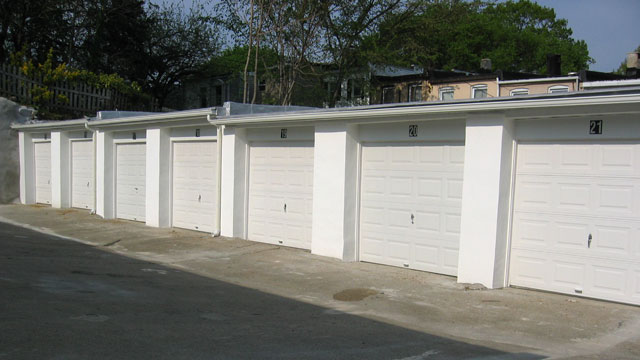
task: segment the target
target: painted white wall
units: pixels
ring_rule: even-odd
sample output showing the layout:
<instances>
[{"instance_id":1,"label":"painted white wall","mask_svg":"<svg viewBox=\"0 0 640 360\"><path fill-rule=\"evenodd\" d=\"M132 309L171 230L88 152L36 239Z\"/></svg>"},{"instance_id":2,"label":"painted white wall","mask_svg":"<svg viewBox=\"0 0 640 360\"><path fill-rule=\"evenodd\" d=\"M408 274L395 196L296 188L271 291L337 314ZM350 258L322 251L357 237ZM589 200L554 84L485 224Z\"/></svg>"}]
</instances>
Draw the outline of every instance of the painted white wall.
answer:
<instances>
[{"instance_id":1,"label":"painted white wall","mask_svg":"<svg viewBox=\"0 0 640 360\"><path fill-rule=\"evenodd\" d=\"M509 212L512 172L514 133L513 121L505 118L503 114L471 114L467 120L465 147L465 156L461 226L458 274L458 283L479 283L489 288L497 288L505 286Z\"/></svg>"},{"instance_id":2,"label":"painted white wall","mask_svg":"<svg viewBox=\"0 0 640 360\"><path fill-rule=\"evenodd\" d=\"M19 132L18 136L19 150L20 176L20 202L23 204L35 204L35 168L33 139L31 133L23 132Z\"/></svg>"},{"instance_id":3,"label":"painted white wall","mask_svg":"<svg viewBox=\"0 0 640 360\"><path fill-rule=\"evenodd\" d=\"M313 212L312 229L312 253L341 259L347 261L356 261L356 224L357 208L358 152L357 125L335 124L318 125L315 130Z\"/></svg>"},{"instance_id":4,"label":"painted white wall","mask_svg":"<svg viewBox=\"0 0 640 360\"><path fill-rule=\"evenodd\" d=\"M246 152L247 144L246 129L232 128L225 127L223 135L222 148L222 186L221 209L221 235L229 237L244 237L245 221L245 199L246 177Z\"/></svg>"},{"instance_id":5,"label":"painted white wall","mask_svg":"<svg viewBox=\"0 0 640 360\"><path fill-rule=\"evenodd\" d=\"M70 158L70 142L67 132L59 131L53 131L51 134L51 164L52 207L59 208L66 208L70 207Z\"/></svg>"},{"instance_id":6,"label":"painted white wall","mask_svg":"<svg viewBox=\"0 0 640 360\"><path fill-rule=\"evenodd\" d=\"M96 213L106 219L112 219L115 217L114 206L114 158L113 153L114 149L113 132L96 131Z\"/></svg>"},{"instance_id":7,"label":"painted white wall","mask_svg":"<svg viewBox=\"0 0 640 360\"><path fill-rule=\"evenodd\" d=\"M455 141L464 142L465 136L465 119L454 119L445 121L419 121L379 124L360 125L358 132L358 136L361 142L413 142L418 141L441 142L448 142ZM417 136L413 137L409 136L409 125L417 125Z\"/></svg>"},{"instance_id":8,"label":"painted white wall","mask_svg":"<svg viewBox=\"0 0 640 360\"><path fill-rule=\"evenodd\" d=\"M146 225L156 227L167 227L171 226L171 164L170 141L170 129L166 128L158 129L146 129L146 213L145 217L146 221Z\"/></svg>"}]
</instances>

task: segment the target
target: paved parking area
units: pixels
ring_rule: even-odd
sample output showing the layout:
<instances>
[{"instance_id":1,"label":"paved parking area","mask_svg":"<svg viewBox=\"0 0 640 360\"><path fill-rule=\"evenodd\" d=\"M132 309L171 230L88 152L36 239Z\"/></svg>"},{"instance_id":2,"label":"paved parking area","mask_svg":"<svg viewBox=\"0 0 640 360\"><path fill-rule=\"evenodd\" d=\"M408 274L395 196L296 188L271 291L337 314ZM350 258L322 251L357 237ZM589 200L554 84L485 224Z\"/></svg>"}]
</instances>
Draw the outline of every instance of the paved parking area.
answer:
<instances>
[{"instance_id":1,"label":"paved parking area","mask_svg":"<svg viewBox=\"0 0 640 360\"><path fill-rule=\"evenodd\" d=\"M298 250L235 239L219 238L188 230L150 228L135 222L101 219L81 210L63 210L40 206L0 205L0 275L0 332L0 358L160 358L421 359L526 359L550 358L640 359L640 308L580 298L520 289L483 290L471 285L458 284L450 277L365 263L346 263ZM54 233L71 239L55 238Z\"/></svg>"}]
</instances>

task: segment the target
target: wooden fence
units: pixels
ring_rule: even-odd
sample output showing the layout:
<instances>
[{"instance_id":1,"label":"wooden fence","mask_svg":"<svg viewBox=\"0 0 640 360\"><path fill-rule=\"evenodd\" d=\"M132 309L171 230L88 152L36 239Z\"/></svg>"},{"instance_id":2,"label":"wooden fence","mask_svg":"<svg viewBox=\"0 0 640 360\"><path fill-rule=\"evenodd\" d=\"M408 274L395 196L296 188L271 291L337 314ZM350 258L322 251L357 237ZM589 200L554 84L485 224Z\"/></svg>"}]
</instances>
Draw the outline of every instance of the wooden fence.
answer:
<instances>
[{"instance_id":1,"label":"wooden fence","mask_svg":"<svg viewBox=\"0 0 640 360\"><path fill-rule=\"evenodd\" d=\"M47 105L50 111L80 117L84 115L92 115L101 110L146 110L142 104L132 104L130 98L118 91L111 89L99 89L80 82L60 82L48 88L53 91L53 98ZM0 64L0 96L5 97L22 104L27 105L33 105L33 91L34 87L43 85L42 77L29 77L23 74L19 67L7 64ZM58 95L64 95L69 101L58 101Z\"/></svg>"}]
</instances>

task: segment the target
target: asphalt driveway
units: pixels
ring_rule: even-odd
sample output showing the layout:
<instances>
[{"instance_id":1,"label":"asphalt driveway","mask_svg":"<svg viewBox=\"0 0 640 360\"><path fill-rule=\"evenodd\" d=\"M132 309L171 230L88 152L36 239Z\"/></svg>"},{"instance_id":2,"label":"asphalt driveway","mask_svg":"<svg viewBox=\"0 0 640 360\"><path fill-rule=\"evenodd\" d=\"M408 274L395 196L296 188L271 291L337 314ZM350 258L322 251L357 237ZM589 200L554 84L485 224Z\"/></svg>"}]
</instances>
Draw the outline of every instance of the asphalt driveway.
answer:
<instances>
[{"instance_id":1,"label":"asphalt driveway","mask_svg":"<svg viewBox=\"0 0 640 360\"><path fill-rule=\"evenodd\" d=\"M154 229L135 222L101 219L80 210L62 210L38 206L6 205L0 211L0 273L0 359L172 358L207 359L448 359L468 358L491 359L588 358L635 359L640 357L640 311L637 307L520 289L484 290L472 285L456 284L455 278L364 263L348 263L316 256L304 251L235 239L213 238L203 233L174 229ZM53 233L74 239L59 238Z\"/></svg>"}]
</instances>

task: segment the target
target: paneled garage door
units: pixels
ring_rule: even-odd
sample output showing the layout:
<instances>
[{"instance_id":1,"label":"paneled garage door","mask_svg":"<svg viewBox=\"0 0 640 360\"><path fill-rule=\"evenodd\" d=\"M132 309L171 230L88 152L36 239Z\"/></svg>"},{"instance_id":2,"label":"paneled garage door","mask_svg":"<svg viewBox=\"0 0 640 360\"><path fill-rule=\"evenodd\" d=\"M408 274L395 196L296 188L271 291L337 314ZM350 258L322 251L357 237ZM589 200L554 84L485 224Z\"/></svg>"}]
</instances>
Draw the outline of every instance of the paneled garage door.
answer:
<instances>
[{"instance_id":1,"label":"paneled garage door","mask_svg":"<svg viewBox=\"0 0 640 360\"><path fill-rule=\"evenodd\" d=\"M510 269L510 284L616 301L640 304L640 145L636 143L578 143L548 144L542 143L518 145Z\"/></svg>"},{"instance_id":2,"label":"paneled garage door","mask_svg":"<svg viewBox=\"0 0 640 360\"><path fill-rule=\"evenodd\" d=\"M215 227L217 179L216 174L217 149L215 141L199 141L195 142L173 142L173 199L172 226L209 232L213 232Z\"/></svg>"},{"instance_id":3,"label":"paneled garage door","mask_svg":"<svg viewBox=\"0 0 640 360\"><path fill-rule=\"evenodd\" d=\"M34 143L35 173L35 193L36 203L51 204L51 146L50 142L39 142Z\"/></svg>"},{"instance_id":4,"label":"paneled garage door","mask_svg":"<svg viewBox=\"0 0 640 360\"><path fill-rule=\"evenodd\" d=\"M451 275L457 275L464 155L464 144L423 143L406 144L366 144L362 148L361 201L360 228L360 260Z\"/></svg>"},{"instance_id":5,"label":"paneled garage door","mask_svg":"<svg viewBox=\"0 0 640 360\"><path fill-rule=\"evenodd\" d=\"M313 192L313 144L309 142L284 143L255 143L250 146L249 196L248 203L248 239L251 240L306 249L310 249L311 245L312 200Z\"/></svg>"},{"instance_id":6,"label":"paneled garage door","mask_svg":"<svg viewBox=\"0 0 640 360\"><path fill-rule=\"evenodd\" d=\"M71 141L71 203L72 207L87 209L92 207L94 195L93 172L93 141Z\"/></svg>"},{"instance_id":7,"label":"paneled garage door","mask_svg":"<svg viewBox=\"0 0 640 360\"><path fill-rule=\"evenodd\" d=\"M116 217L126 219L140 221L145 221L145 213L146 197L145 190L146 180L145 176L146 170L146 144L142 143L137 143L133 144L116 144Z\"/></svg>"}]
</instances>

